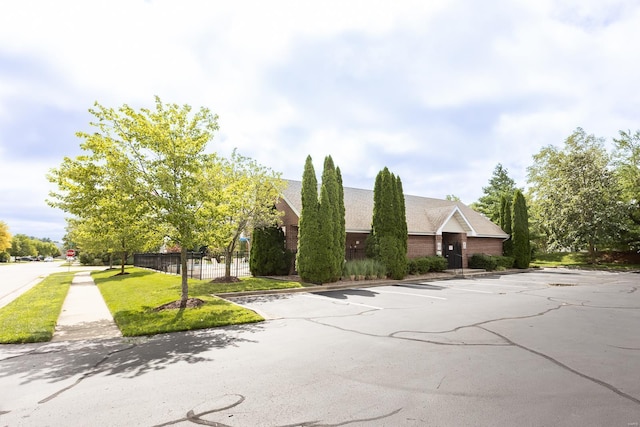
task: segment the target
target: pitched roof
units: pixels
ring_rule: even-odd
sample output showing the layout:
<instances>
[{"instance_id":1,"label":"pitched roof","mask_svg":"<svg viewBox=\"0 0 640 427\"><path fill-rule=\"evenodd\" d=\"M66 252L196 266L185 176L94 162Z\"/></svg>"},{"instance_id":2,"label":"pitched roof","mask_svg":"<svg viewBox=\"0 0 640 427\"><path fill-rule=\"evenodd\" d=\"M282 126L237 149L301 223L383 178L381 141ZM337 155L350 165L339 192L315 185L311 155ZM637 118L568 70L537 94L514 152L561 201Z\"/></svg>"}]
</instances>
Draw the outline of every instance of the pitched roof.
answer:
<instances>
[{"instance_id":1,"label":"pitched roof","mask_svg":"<svg viewBox=\"0 0 640 427\"><path fill-rule=\"evenodd\" d=\"M405 203L408 231L409 235L433 235L445 232L466 232L468 236L483 237L507 238L508 236L501 228L482 215L460 202L409 195L405 195ZM344 187L345 215L345 224L347 232L357 232L368 233L371 229L373 206L373 191L348 187ZM287 180L287 187L283 192L283 198L299 218L302 207L301 196L302 181Z\"/></svg>"}]
</instances>

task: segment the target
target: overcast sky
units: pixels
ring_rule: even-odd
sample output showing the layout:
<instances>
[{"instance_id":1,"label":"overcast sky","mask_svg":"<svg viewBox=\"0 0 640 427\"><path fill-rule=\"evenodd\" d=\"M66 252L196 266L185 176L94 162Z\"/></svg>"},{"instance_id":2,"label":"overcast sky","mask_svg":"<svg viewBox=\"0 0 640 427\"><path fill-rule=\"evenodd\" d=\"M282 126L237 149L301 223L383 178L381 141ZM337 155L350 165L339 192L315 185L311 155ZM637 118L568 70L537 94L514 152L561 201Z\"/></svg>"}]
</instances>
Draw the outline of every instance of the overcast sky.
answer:
<instances>
[{"instance_id":1,"label":"overcast sky","mask_svg":"<svg viewBox=\"0 0 640 427\"><path fill-rule=\"evenodd\" d=\"M0 1L0 219L8 224L11 232L60 240L65 232L65 213L47 206L45 200L51 187L45 176L49 169L59 166L64 156L75 157L81 153L75 131L91 131L88 109L96 101L108 107L130 106L153 108L155 94L165 102L208 107L219 116L220 129L209 148L227 156L233 148L291 179L301 180L305 156L312 155L318 176L326 154L342 169L345 186L372 189L376 173L385 166L402 178L406 194L443 198L453 193L469 204L479 199L497 163L502 163L519 187L526 186L526 168L543 145L561 145L577 126L610 141L619 131L640 129L640 98L637 92L640 79L640 3L636 1L549 0L441 1L135 1Z\"/></svg>"}]
</instances>

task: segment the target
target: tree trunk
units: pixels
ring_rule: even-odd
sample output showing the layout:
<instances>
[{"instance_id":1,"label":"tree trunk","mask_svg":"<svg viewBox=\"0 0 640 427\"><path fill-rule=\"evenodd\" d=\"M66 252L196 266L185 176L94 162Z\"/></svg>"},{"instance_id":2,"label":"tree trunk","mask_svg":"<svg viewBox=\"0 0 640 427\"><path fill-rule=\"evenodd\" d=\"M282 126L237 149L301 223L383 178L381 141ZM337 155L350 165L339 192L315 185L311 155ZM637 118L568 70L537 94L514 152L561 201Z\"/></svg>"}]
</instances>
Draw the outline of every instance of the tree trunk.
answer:
<instances>
[{"instance_id":1,"label":"tree trunk","mask_svg":"<svg viewBox=\"0 0 640 427\"><path fill-rule=\"evenodd\" d=\"M596 251L594 245L595 244L591 241L590 240L588 244L589 248L589 255L591 265L596 263Z\"/></svg>"},{"instance_id":2,"label":"tree trunk","mask_svg":"<svg viewBox=\"0 0 640 427\"><path fill-rule=\"evenodd\" d=\"M225 277L226 279L230 279L231 275L231 264L233 260L233 255L236 243L236 239L234 237L234 239L225 249Z\"/></svg>"},{"instance_id":3,"label":"tree trunk","mask_svg":"<svg viewBox=\"0 0 640 427\"><path fill-rule=\"evenodd\" d=\"M187 258L187 251L185 247L181 247L181 255L180 259L181 263L181 299L180 308L186 308L187 301L188 297L188 281Z\"/></svg>"},{"instance_id":4,"label":"tree trunk","mask_svg":"<svg viewBox=\"0 0 640 427\"><path fill-rule=\"evenodd\" d=\"M233 252L228 249L230 248L226 248L225 251L225 278L228 279L231 277L231 268L232 258Z\"/></svg>"},{"instance_id":5,"label":"tree trunk","mask_svg":"<svg viewBox=\"0 0 640 427\"><path fill-rule=\"evenodd\" d=\"M125 265L128 254L127 252L123 252L122 254L121 269L121 274L124 275L125 273ZM112 259L113 255L111 253L110 258L110 266L112 263ZM111 269L111 266L110 267Z\"/></svg>"}]
</instances>

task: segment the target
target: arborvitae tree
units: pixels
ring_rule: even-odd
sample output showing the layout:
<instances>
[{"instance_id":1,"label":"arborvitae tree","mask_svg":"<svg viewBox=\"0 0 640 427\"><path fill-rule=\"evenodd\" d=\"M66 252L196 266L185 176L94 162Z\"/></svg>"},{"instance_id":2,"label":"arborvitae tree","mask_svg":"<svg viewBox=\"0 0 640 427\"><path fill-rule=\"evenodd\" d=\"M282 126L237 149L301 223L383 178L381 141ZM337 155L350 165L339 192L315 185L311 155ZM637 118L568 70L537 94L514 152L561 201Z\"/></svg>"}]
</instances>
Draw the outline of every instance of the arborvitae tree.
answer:
<instances>
[{"instance_id":1,"label":"arborvitae tree","mask_svg":"<svg viewBox=\"0 0 640 427\"><path fill-rule=\"evenodd\" d=\"M374 205L371 235L367 242L368 247L367 254L385 264L388 275L395 279L402 279L406 273L407 233L406 216L404 198L401 181L385 167L377 176L374 191Z\"/></svg>"},{"instance_id":2,"label":"arborvitae tree","mask_svg":"<svg viewBox=\"0 0 640 427\"><path fill-rule=\"evenodd\" d=\"M397 200L396 207L396 211L397 227L398 237L401 241L402 245L402 253L406 254L408 249L408 230L406 218L406 211L404 195L403 189L402 182L398 175L396 178L396 184L395 195Z\"/></svg>"},{"instance_id":3,"label":"arborvitae tree","mask_svg":"<svg viewBox=\"0 0 640 427\"><path fill-rule=\"evenodd\" d=\"M336 175L338 187L338 229L336 233L338 243L336 251L336 255L338 264L338 271L341 276L343 266L345 261L346 235L346 224L344 198L344 190L341 172L339 167L336 167Z\"/></svg>"},{"instance_id":4,"label":"arborvitae tree","mask_svg":"<svg viewBox=\"0 0 640 427\"><path fill-rule=\"evenodd\" d=\"M379 259L379 243L377 234L381 226L381 216L380 207L383 203L383 192L382 190L383 170L377 174L374 186L374 203L372 215L372 227L366 242L366 257L373 259Z\"/></svg>"},{"instance_id":5,"label":"arborvitae tree","mask_svg":"<svg viewBox=\"0 0 640 427\"><path fill-rule=\"evenodd\" d=\"M298 270L303 280L318 283L335 281L340 278L344 259L346 234L345 230L344 209L344 195L340 177L331 157L327 155L325 159L320 192L320 198L318 202L317 183L311 162L311 157L308 157L303 178L303 188L302 211L300 220L299 241ZM315 216L314 228L309 228L310 223L309 214L312 208ZM308 189L305 194L305 189L313 183L315 187L315 192ZM306 175L313 173L313 180ZM308 236L312 231L315 236ZM313 242L312 247L308 242ZM307 265L312 262L313 266ZM314 197L314 201L309 200Z\"/></svg>"},{"instance_id":6,"label":"arborvitae tree","mask_svg":"<svg viewBox=\"0 0 640 427\"><path fill-rule=\"evenodd\" d=\"M287 256L287 252L285 249L285 236L283 230L276 225L254 229L252 235L252 242L250 262L249 261L250 270L253 276L283 275L288 273Z\"/></svg>"},{"instance_id":7,"label":"arborvitae tree","mask_svg":"<svg viewBox=\"0 0 640 427\"><path fill-rule=\"evenodd\" d=\"M316 282L318 275L318 253L320 228L319 215L318 187L315 172L312 161L311 156L308 156L305 163L302 182L301 196L302 208L299 221L298 252L297 255L297 270L303 281Z\"/></svg>"},{"instance_id":8,"label":"arborvitae tree","mask_svg":"<svg viewBox=\"0 0 640 427\"><path fill-rule=\"evenodd\" d=\"M516 190L513 203L513 225L512 229L513 251L513 255L515 259L514 265L518 268L529 268L531 254L529 237L528 214L525 198L520 190Z\"/></svg>"},{"instance_id":9,"label":"arborvitae tree","mask_svg":"<svg viewBox=\"0 0 640 427\"><path fill-rule=\"evenodd\" d=\"M512 222L511 203L510 199L503 195L501 201L500 223L501 229L511 236L509 237L503 244L503 254L506 256L513 256L513 241L511 235L512 233Z\"/></svg>"}]
</instances>

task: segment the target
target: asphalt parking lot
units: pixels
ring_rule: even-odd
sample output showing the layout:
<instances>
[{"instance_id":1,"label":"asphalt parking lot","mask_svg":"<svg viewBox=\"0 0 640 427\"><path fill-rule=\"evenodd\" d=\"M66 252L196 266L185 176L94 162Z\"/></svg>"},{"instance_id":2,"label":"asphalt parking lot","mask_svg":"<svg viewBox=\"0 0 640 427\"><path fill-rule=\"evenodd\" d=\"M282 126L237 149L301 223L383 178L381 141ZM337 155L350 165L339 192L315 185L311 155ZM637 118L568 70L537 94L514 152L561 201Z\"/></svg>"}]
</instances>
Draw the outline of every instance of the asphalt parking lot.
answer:
<instances>
[{"instance_id":1,"label":"asphalt parking lot","mask_svg":"<svg viewBox=\"0 0 640 427\"><path fill-rule=\"evenodd\" d=\"M259 324L142 338L80 343L62 343L0 347L0 425L87 425L142 425L293 426L420 426L424 425L533 426L638 425L640 415L640 274L591 272L556 269L521 274L401 284L325 292L235 298L238 303L257 310L270 320Z\"/></svg>"}]
</instances>

